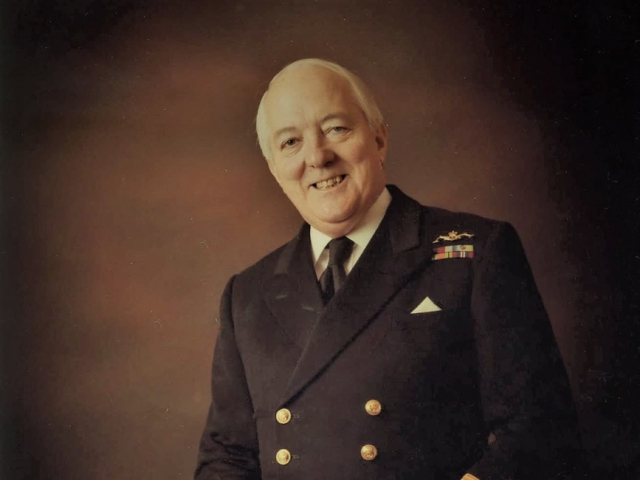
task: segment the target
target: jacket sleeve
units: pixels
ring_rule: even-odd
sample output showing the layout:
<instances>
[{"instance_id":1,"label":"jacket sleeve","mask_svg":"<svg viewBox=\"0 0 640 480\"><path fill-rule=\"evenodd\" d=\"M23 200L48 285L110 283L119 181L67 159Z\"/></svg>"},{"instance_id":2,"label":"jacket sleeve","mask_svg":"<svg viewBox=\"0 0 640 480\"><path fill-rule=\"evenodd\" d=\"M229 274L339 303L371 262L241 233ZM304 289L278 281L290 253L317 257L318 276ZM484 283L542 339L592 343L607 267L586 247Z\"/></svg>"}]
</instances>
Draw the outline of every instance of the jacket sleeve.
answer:
<instances>
[{"instance_id":1,"label":"jacket sleeve","mask_svg":"<svg viewBox=\"0 0 640 480\"><path fill-rule=\"evenodd\" d=\"M197 468L194 475L195 480L260 480L260 471L258 457L258 444L252 404L246 381L242 361L237 347L232 316L232 295L234 277L227 285L222 298L220 313L220 328L213 360L211 392L212 398L204 431L200 443Z\"/></svg>"},{"instance_id":2,"label":"jacket sleeve","mask_svg":"<svg viewBox=\"0 0 640 480\"><path fill-rule=\"evenodd\" d=\"M481 480L559 479L568 477L579 451L579 441L572 397L565 369L545 310L520 241L512 226L500 222L492 231L477 258L471 302L479 370L479 384L485 423L491 433L482 459L469 469L468 473Z\"/></svg>"}]
</instances>

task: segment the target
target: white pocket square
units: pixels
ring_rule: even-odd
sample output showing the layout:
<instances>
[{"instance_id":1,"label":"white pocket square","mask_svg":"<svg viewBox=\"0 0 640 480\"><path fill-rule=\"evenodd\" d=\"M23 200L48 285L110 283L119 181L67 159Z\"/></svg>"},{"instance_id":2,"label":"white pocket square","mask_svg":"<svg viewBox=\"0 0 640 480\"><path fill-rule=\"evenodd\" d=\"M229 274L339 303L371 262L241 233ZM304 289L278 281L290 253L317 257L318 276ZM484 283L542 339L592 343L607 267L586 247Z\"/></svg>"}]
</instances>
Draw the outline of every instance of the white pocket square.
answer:
<instances>
[{"instance_id":1,"label":"white pocket square","mask_svg":"<svg viewBox=\"0 0 640 480\"><path fill-rule=\"evenodd\" d=\"M427 296L422 301L411 313L413 314L422 313L441 311L441 308L437 305Z\"/></svg>"}]
</instances>

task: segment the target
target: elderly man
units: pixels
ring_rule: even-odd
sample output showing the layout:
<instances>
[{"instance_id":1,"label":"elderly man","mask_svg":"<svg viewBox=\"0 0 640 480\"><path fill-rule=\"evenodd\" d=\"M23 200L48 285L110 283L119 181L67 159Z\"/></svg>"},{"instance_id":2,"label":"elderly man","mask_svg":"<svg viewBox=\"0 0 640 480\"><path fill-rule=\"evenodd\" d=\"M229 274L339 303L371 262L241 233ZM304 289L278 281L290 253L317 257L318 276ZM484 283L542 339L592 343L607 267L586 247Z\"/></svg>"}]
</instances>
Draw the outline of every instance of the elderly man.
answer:
<instances>
[{"instance_id":1,"label":"elderly man","mask_svg":"<svg viewBox=\"0 0 640 480\"><path fill-rule=\"evenodd\" d=\"M274 77L259 106L256 123L260 146L272 174L305 221L297 237L230 280L222 298L220 331L213 362L211 405L200 447L196 479L370 480L374 479L471 480L566 478L578 445L570 389L548 319L518 237L509 224L420 205L386 182L384 166L387 150L387 131L372 95L359 78L338 65L314 58L293 62Z\"/></svg>"}]
</instances>

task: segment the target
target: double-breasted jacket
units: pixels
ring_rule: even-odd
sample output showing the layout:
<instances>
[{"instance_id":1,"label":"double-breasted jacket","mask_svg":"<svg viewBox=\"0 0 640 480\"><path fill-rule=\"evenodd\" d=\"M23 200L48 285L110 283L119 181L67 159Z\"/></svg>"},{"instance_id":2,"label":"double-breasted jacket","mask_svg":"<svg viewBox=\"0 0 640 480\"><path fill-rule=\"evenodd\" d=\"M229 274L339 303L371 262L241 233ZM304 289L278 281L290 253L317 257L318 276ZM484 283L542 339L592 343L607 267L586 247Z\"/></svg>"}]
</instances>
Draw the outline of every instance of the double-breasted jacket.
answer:
<instances>
[{"instance_id":1,"label":"double-breasted jacket","mask_svg":"<svg viewBox=\"0 0 640 480\"><path fill-rule=\"evenodd\" d=\"M392 201L379 228L348 277L344 286L325 307L322 301L312 262L307 224L294 239L230 280L222 297L219 336L216 345L212 373L212 400L199 452L196 479L369 480L382 479L458 480L467 472L482 480L562 478L569 471L578 445L571 395L564 367L547 316L517 234L509 224L430 207L423 207L390 185Z\"/></svg>"}]
</instances>

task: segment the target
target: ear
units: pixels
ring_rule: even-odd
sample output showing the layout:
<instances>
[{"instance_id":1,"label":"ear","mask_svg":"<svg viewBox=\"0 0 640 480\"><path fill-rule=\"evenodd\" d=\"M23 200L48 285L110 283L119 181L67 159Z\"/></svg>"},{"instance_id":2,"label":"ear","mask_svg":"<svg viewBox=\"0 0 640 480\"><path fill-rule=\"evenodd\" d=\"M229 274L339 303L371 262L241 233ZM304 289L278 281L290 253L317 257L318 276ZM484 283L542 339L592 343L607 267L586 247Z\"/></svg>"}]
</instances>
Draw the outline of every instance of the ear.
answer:
<instances>
[{"instance_id":1,"label":"ear","mask_svg":"<svg viewBox=\"0 0 640 480\"><path fill-rule=\"evenodd\" d=\"M386 158L387 146L387 130L385 125L382 123L376 128L375 135L375 140L377 147L382 159Z\"/></svg>"}]
</instances>

